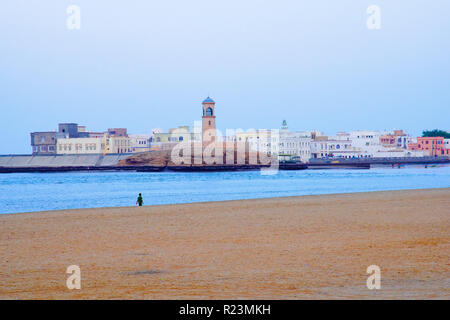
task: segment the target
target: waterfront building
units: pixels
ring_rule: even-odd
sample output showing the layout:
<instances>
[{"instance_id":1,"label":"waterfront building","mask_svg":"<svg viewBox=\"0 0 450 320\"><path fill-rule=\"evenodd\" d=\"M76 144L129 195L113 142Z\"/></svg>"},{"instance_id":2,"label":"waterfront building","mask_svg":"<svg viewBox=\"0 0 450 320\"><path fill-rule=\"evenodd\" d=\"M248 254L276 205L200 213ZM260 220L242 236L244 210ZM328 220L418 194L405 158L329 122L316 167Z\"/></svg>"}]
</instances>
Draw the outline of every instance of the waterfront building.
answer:
<instances>
[{"instance_id":1,"label":"waterfront building","mask_svg":"<svg viewBox=\"0 0 450 320\"><path fill-rule=\"evenodd\" d=\"M395 130L392 132L388 132L381 134L377 131L362 130L358 130L348 133L340 132L333 136L315 136L311 146L312 158L369 158L392 157L400 157L423 156L423 152L413 152L405 148L405 143L407 144L413 139L401 130Z\"/></svg>"},{"instance_id":2,"label":"waterfront building","mask_svg":"<svg viewBox=\"0 0 450 320\"><path fill-rule=\"evenodd\" d=\"M51 132L34 132L30 133L31 138L32 154L35 155L49 155L56 154L56 148L57 136L55 131Z\"/></svg>"},{"instance_id":3,"label":"waterfront building","mask_svg":"<svg viewBox=\"0 0 450 320\"><path fill-rule=\"evenodd\" d=\"M132 153L131 140L128 136L106 136L105 139L105 148L103 152L103 153L108 154L121 154Z\"/></svg>"},{"instance_id":4,"label":"waterfront building","mask_svg":"<svg viewBox=\"0 0 450 320\"><path fill-rule=\"evenodd\" d=\"M328 147L327 142L328 138L329 137L320 135L321 136L314 136L314 138L312 142L311 143L311 158L317 159L324 158L328 156Z\"/></svg>"},{"instance_id":5,"label":"waterfront building","mask_svg":"<svg viewBox=\"0 0 450 320\"><path fill-rule=\"evenodd\" d=\"M131 141L130 137L125 137L109 136L106 134L102 137L88 138L63 138L57 139L57 154L123 154L132 153Z\"/></svg>"},{"instance_id":6,"label":"waterfront building","mask_svg":"<svg viewBox=\"0 0 450 320\"><path fill-rule=\"evenodd\" d=\"M361 153L359 149L353 147L351 138L350 140L351 135L345 132L339 132L334 136L314 136L314 139L311 143L311 150L312 158L356 158L361 157Z\"/></svg>"},{"instance_id":7,"label":"waterfront building","mask_svg":"<svg viewBox=\"0 0 450 320\"><path fill-rule=\"evenodd\" d=\"M68 123L64 124L59 124L59 132L57 138L57 154L121 154L132 153L132 146L130 137L128 136L126 128L111 128L106 131L108 132L88 132L84 126L79 126L74 123Z\"/></svg>"},{"instance_id":8,"label":"waterfront building","mask_svg":"<svg viewBox=\"0 0 450 320\"><path fill-rule=\"evenodd\" d=\"M358 130L349 132L349 138L351 142L353 150L359 154L355 154L355 157L362 158L370 158L375 157L378 152L382 149L380 142L380 137L381 135L379 131L361 130Z\"/></svg>"},{"instance_id":9,"label":"waterfront building","mask_svg":"<svg viewBox=\"0 0 450 320\"><path fill-rule=\"evenodd\" d=\"M381 133L377 131L360 130L350 132L350 139L352 142L352 147L360 153L359 158L391 158L400 157L423 156L423 152L412 152L407 150L407 145L414 139L402 130L394 130Z\"/></svg>"},{"instance_id":10,"label":"waterfront building","mask_svg":"<svg viewBox=\"0 0 450 320\"><path fill-rule=\"evenodd\" d=\"M201 142L201 132L191 132L189 126L181 126L169 129L169 132L162 132L162 129L153 130L153 134L149 137L150 145L150 149L170 150L178 143L185 141L197 142Z\"/></svg>"},{"instance_id":11,"label":"waterfront building","mask_svg":"<svg viewBox=\"0 0 450 320\"><path fill-rule=\"evenodd\" d=\"M277 156L280 161L286 161L295 160L304 162L308 162L311 156L311 135L305 132L293 132L289 131L286 120L283 120L282 125L280 130L259 129L250 129L246 131L238 131L233 138L227 137L227 141L234 141L238 143L246 143L251 151L257 152L262 152L271 155Z\"/></svg>"},{"instance_id":12,"label":"waterfront building","mask_svg":"<svg viewBox=\"0 0 450 320\"><path fill-rule=\"evenodd\" d=\"M416 143L411 143L408 145L408 149L414 151L419 150L424 151L427 155L432 156L450 155L449 149L445 147L444 141L444 137L418 137Z\"/></svg>"},{"instance_id":13,"label":"waterfront building","mask_svg":"<svg viewBox=\"0 0 450 320\"><path fill-rule=\"evenodd\" d=\"M150 138L150 145L151 149L169 150L179 143L188 141L195 142L202 142L204 148L205 147L216 141L216 129L215 102L212 98L208 97L202 102L202 125L201 130L191 132L190 127L185 125L176 128L172 128L167 132L163 132L163 130L158 128L154 129Z\"/></svg>"},{"instance_id":14,"label":"waterfront building","mask_svg":"<svg viewBox=\"0 0 450 320\"><path fill-rule=\"evenodd\" d=\"M87 137L89 136L87 132L85 132L85 126L79 126L75 123L59 123L58 126L58 131L34 132L30 133L31 138L32 154L35 155L46 155L57 154L57 140L61 138L72 138Z\"/></svg>"},{"instance_id":15,"label":"waterfront building","mask_svg":"<svg viewBox=\"0 0 450 320\"><path fill-rule=\"evenodd\" d=\"M105 146L105 136L100 138L61 138L57 140L57 154L102 154L104 150Z\"/></svg>"},{"instance_id":16,"label":"waterfront building","mask_svg":"<svg viewBox=\"0 0 450 320\"><path fill-rule=\"evenodd\" d=\"M240 145L245 145L248 150L252 152L261 152L266 154L271 155L273 150L272 146L275 145L275 146L279 144L279 136L271 130L265 129L250 129L246 131L238 130L232 139L226 138L227 141L231 141L235 142Z\"/></svg>"},{"instance_id":17,"label":"waterfront building","mask_svg":"<svg viewBox=\"0 0 450 320\"><path fill-rule=\"evenodd\" d=\"M355 158L362 157L361 152L358 148L356 148L352 145L351 134L344 132L339 132L334 136L328 136L328 140L325 142L327 143L328 157L341 158Z\"/></svg>"},{"instance_id":18,"label":"waterfront building","mask_svg":"<svg viewBox=\"0 0 450 320\"><path fill-rule=\"evenodd\" d=\"M398 148L407 149L409 143L411 143L411 139L412 139L409 135L402 130L394 130L391 132L387 132L381 135L380 138L380 144L388 148L392 148L393 147Z\"/></svg>"},{"instance_id":19,"label":"waterfront building","mask_svg":"<svg viewBox=\"0 0 450 320\"><path fill-rule=\"evenodd\" d=\"M278 156L280 161L287 160L298 160L302 162L307 163L311 157L311 133L303 132L290 132L286 120L283 120L280 132L279 133L279 141Z\"/></svg>"},{"instance_id":20,"label":"waterfront building","mask_svg":"<svg viewBox=\"0 0 450 320\"><path fill-rule=\"evenodd\" d=\"M146 152L150 151L150 139L153 135L129 135L129 137L131 141L131 148L133 153Z\"/></svg>"}]
</instances>

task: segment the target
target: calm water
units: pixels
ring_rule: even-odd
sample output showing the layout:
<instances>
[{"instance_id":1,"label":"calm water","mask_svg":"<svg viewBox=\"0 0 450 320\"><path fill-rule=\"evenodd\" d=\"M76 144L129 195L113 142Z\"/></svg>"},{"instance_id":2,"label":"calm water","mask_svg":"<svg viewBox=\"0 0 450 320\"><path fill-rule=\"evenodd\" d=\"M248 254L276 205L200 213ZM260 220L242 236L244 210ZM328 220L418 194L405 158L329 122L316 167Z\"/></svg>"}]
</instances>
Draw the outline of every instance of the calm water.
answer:
<instances>
[{"instance_id":1,"label":"calm water","mask_svg":"<svg viewBox=\"0 0 450 320\"><path fill-rule=\"evenodd\" d=\"M325 170L281 171L276 175L264 176L258 171L211 173L176 173L92 172L54 173L32 173L0 174L0 213L12 213L61 209L135 205L136 197L139 192L143 193L145 204L165 204L287 196L338 193L406 189L450 187L450 165L426 169L422 166L401 168L377 168L366 170Z\"/></svg>"}]
</instances>

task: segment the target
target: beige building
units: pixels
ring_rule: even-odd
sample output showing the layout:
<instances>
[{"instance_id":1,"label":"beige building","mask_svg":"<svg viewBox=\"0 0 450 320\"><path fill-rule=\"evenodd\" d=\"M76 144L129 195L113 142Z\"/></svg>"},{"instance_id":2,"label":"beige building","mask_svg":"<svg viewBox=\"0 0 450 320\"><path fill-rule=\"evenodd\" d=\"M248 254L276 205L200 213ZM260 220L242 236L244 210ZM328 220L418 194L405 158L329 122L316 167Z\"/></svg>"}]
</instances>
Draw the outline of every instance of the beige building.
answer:
<instances>
[{"instance_id":1,"label":"beige building","mask_svg":"<svg viewBox=\"0 0 450 320\"><path fill-rule=\"evenodd\" d=\"M63 138L61 139L57 139L57 144L56 148L57 154L99 154L103 153L104 146L104 138Z\"/></svg>"},{"instance_id":2,"label":"beige building","mask_svg":"<svg viewBox=\"0 0 450 320\"><path fill-rule=\"evenodd\" d=\"M128 136L110 136L105 138L105 148L104 153L109 154L115 154L132 153L132 149L131 140Z\"/></svg>"},{"instance_id":3,"label":"beige building","mask_svg":"<svg viewBox=\"0 0 450 320\"><path fill-rule=\"evenodd\" d=\"M63 138L57 140L57 154L115 154L132 153L131 139L128 137L114 137L116 136L109 137L105 135L104 137L88 138Z\"/></svg>"}]
</instances>

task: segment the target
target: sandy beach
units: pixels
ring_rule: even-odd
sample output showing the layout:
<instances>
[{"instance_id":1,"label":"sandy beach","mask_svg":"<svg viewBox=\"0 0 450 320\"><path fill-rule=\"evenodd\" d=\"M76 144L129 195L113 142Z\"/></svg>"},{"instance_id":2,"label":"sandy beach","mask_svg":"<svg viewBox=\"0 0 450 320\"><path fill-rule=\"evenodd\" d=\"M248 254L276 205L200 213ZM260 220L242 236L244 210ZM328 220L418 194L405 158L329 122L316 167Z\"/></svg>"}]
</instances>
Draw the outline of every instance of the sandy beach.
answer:
<instances>
[{"instance_id":1,"label":"sandy beach","mask_svg":"<svg viewBox=\"0 0 450 320\"><path fill-rule=\"evenodd\" d=\"M442 189L414 190L262 199L175 205L71 210L18 214L0 215L0 299L335 299L339 298L360 299L450 299L450 188ZM66 267L77 264L81 269L81 290L69 290L66 286ZM378 265L381 269L381 290L368 290L366 268L371 265Z\"/></svg>"}]
</instances>

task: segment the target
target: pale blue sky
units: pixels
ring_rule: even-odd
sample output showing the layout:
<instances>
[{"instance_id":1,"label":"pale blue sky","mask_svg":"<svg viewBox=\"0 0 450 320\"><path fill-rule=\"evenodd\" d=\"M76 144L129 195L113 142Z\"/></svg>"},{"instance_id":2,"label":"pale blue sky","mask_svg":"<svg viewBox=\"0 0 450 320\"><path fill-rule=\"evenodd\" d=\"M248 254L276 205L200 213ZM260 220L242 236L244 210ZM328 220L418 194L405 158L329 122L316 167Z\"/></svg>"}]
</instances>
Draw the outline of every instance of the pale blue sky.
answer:
<instances>
[{"instance_id":1,"label":"pale blue sky","mask_svg":"<svg viewBox=\"0 0 450 320\"><path fill-rule=\"evenodd\" d=\"M191 125L201 117L201 102L209 93L216 101L217 124L219 128L278 128L284 118L293 130L318 129L330 134L341 130L402 128L417 136L424 129L450 129L450 0L370 0L251 1L223 0L219 1L69 0L2 0L0 6L0 153L31 153L29 132L56 129L58 122L77 122L93 130L103 130L109 127L127 127L131 133L148 133L155 127L169 128L184 124ZM71 3L81 6L81 31L71 31L66 28L66 9ZM381 30L368 30L366 8L373 3L381 7Z\"/></svg>"}]
</instances>

